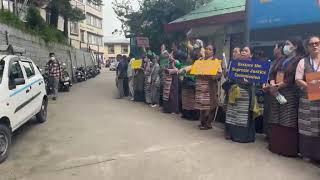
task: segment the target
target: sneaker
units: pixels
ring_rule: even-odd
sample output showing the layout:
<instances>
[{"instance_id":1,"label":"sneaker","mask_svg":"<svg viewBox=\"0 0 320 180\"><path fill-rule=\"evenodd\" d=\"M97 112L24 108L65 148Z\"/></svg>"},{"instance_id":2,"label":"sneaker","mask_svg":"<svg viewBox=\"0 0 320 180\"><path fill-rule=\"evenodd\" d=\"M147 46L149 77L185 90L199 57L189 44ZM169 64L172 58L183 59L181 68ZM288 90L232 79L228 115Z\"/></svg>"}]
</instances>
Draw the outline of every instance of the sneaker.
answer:
<instances>
[{"instance_id":1,"label":"sneaker","mask_svg":"<svg viewBox=\"0 0 320 180\"><path fill-rule=\"evenodd\" d=\"M157 105L155 104L150 106L153 108L157 107Z\"/></svg>"},{"instance_id":2,"label":"sneaker","mask_svg":"<svg viewBox=\"0 0 320 180\"><path fill-rule=\"evenodd\" d=\"M55 97L53 97L52 100L55 101L58 99Z\"/></svg>"},{"instance_id":3,"label":"sneaker","mask_svg":"<svg viewBox=\"0 0 320 180\"><path fill-rule=\"evenodd\" d=\"M129 100L134 101L134 98L132 98Z\"/></svg>"}]
</instances>

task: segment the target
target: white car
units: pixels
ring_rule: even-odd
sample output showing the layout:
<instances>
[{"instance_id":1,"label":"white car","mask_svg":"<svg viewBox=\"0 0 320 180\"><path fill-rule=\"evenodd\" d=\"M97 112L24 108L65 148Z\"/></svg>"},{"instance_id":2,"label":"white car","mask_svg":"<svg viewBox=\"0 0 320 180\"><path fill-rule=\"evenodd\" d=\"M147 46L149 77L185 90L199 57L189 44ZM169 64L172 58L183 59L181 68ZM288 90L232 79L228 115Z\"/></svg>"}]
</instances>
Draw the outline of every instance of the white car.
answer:
<instances>
[{"instance_id":1,"label":"white car","mask_svg":"<svg viewBox=\"0 0 320 180\"><path fill-rule=\"evenodd\" d=\"M118 66L119 62L115 60L113 60L110 65L109 69L111 70L109 71L116 71Z\"/></svg>"},{"instance_id":2,"label":"white car","mask_svg":"<svg viewBox=\"0 0 320 180\"><path fill-rule=\"evenodd\" d=\"M38 122L43 124L47 119L47 112L48 100L45 87L44 79L36 65L29 59L21 56L9 55L0 55L0 163L6 160L10 149L12 133L33 117L36 116Z\"/></svg>"}]
</instances>

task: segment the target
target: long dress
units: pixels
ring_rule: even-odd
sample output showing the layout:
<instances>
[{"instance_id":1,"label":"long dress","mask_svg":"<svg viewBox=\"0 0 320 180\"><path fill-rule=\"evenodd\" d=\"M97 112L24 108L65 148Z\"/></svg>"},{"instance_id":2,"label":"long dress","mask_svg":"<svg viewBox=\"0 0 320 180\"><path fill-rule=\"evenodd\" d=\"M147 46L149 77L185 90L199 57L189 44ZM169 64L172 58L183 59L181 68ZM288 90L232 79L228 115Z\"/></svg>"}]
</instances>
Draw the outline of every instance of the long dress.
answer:
<instances>
[{"instance_id":1,"label":"long dress","mask_svg":"<svg viewBox=\"0 0 320 180\"><path fill-rule=\"evenodd\" d=\"M229 102L228 101L228 105L226 115L226 132L231 139L233 141L241 143L247 143L254 142L255 140L255 122L253 121L252 110L251 112L252 106L253 90L252 85L248 84L244 84L238 83L240 84L235 84L232 86L237 86L239 87L240 95L239 97L234 104ZM231 91L229 91L229 95L231 96Z\"/></svg>"},{"instance_id":2,"label":"long dress","mask_svg":"<svg viewBox=\"0 0 320 180\"><path fill-rule=\"evenodd\" d=\"M303 157L309 158L316 161L320 161L320 100L314 101L307 100L307 96L306 92L301 92L300 102L299 107L298 124L299 132L299 146L300 152ZM304 72L301 73L305 82L306 80L305 73L320 72L320 67L317 71L311 66L310 58L306 58L300 61L304 61L304 67L302 66ZM296 77L296 79L302 79ZM298 73L298 67L297 70Z\"/></svg>"},{"instance_id":3,"label":"long dress","mask_svg":"<svg viewBox=\"0 0 320 180\"><path fill-rule=\"evenodd\" d=\"M142 69L137 69L139 70L135 70L134 79L134 100L138 102L144 102L145 99L144 94L144 73Z\"/></svg>"},{"instance_id":4,"label":"long dress","mask_svg":"<svg viewBox=\"0 0 320 180\"><path fill-rule=\"evenodd\" d=\"M160 98L160 77L159 73L160 71L160 67L158 63L155 63L153 66L151 73L151 100L152 104L159 104Z\"/></svg>"},{"instance_id":5,"label":"long dress","mask_svg":"<svg viewBox=\"0 0 320 180\"><path fill-rule=\"evenodd\" d=\"M179 80L178 75L177 73L171 74L167 73L164 75L163 94L163 112L168 113L179 113L179 96L178 98L179 92L178 86L179 84ZM172 70L174 67L175 66L171 63L169 66L168 70Z\"/></svg>"},{"instance_id":6,"label":"long dress","mask_svg":"<svg viewBox=\"0 0 320 180\"><path fill-rule=\"evenodd\" d=\"M145 77L144 84L145 100L145 101L147 104L151 104L152 103L151 88L151 62L147 62L146 64L145 62L144 71Z\"/></svg>"},{"instance_id":7,"label":"long dress","mask_svg":"<svg viewBox=\"0 0 320 180\"><path fill-rule=\"evenodd\" d=\"M270 125L269 150L274 153L290 157L294 157L298 156L298 118L299 96L299 90L295 82L295 78L296 68L299 61L300 57L293 57L295 58L281 60L278 65L274 72L270 77L270 80L277 80L276 76L281 72L285 74L283 80L287 85L286 87L279 90L279 93L285 97L287 101L287 104L281 105L274 96L271 100L271 113L269 121Z\"/></svg>"},{"instance_id":8,"label":"long dress","mask_svg":"<svg viewBox=\"0 0 320 180\"><path fill-rule=\"evenodd\" d=\"M182 117L187 119L194 120L198 120L199 118L200 113L198 109L197 111L195 108L195 81L196 83L195 77L188 75L186 75L183 80L182 83L181 91L182 107Z\"/></svg>"}]
</instances>

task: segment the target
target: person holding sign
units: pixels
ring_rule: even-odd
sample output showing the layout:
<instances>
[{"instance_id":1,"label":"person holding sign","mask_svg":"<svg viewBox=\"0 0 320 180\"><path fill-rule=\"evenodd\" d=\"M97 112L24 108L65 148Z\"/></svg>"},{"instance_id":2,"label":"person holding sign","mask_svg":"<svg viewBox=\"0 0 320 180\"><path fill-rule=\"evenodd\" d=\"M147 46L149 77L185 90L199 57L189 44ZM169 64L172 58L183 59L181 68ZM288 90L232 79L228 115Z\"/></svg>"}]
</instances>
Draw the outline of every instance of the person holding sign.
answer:
<instances>
[{"instance_id":1,"label":"person holding sign","mask_svg":"<svg viewBox=\"0 0 320 180\"><path fill-rule=\"evenodd\" d=\"M269 121L270 125L269 150L274 153L290 157L296 157L298 154L298 116L299 94L299 90L295 82L296 68L300 60L304 55L304 48L301 40L296 39L286 40L283 50L284 55L285 53L285 58L279 61L273 69L270 75L270 86L269 91L273 97L271 101L271 113Z\"/></svg>"},{"instance_id":2,"label":"person holding sign","mask_svg":"<svg viewBox=\"0 0 320 180\"><path fill-rule=\"evenodd\" d=\"M195 102L195 109L201 110L200 111L200 117L201 123L199 126L200 130L205 130L212 129L212 122L214 118L215 113L215 109L218 108L218 79L221 77L222 73L222 69L220 68L217 75L210 76L208 75L197 75L196 83ZM216 50L212 45L208 45L205 49L205 60L212 60L216 59L215 56Z\"/></svg>"},{"instance_id":3,"label":"person holding sign","mask_svg":"<svg viewBox=\"0 0 320 180\"><path fill-rule=\"evenodd\" d=\"M225 131L227 139L231 139L233 141L241 143L249 143L255 141L255 123L253 120L253 109L255 104L253 103L254 97L253 92L255 92L252 84L245 78L238 79L240 80L230 82L232 83L228 89L228 100L226 116L226 124ZM246 61L251 61L252 57L252 51L250 47L247 46L241 49L241 55L239 60Z\"/></svg>"},{"instance_id":4,"label":"person holding sign","mask_svg":"<svg viewBox=\"0 0 320 180\"><path fill-rule=\"evenodd\" d=\"M299 110L298 124L299 130L299 146L300 152L302 156L320 162L320 37L314 36L306 40L306 45L310 56L303 59L299 62L296 72L296 82L302 91L300 99Z\"/></svg>"}]
</instances>

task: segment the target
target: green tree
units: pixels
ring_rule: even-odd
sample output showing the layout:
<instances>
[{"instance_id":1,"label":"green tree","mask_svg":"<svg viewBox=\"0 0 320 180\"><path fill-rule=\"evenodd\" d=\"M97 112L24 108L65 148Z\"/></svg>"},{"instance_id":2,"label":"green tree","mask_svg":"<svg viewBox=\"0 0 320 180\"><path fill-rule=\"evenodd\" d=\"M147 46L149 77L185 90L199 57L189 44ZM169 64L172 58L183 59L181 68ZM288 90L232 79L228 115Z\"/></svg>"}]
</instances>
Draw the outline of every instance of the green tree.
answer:
<instances>
[{"instance_id":1,"label":"green tree","mask_svg":"<svg viewBox=\"0 0 320 180\"><path fill-rule=\"evenodd\" d=\"M151 44L152 50L158 51L162 43L168 43L174 40L183 36L183 33L180 33L168 35L164 30L164 25L188 13L198 7L210 1L211 0L144 0L140 1L140 7L138 11L134 11L130 0L113 0L113 8L118 18L122 23L122 32L130 32L138 35L140 34L149 37Z\"/></svg>"}]
</instances>

